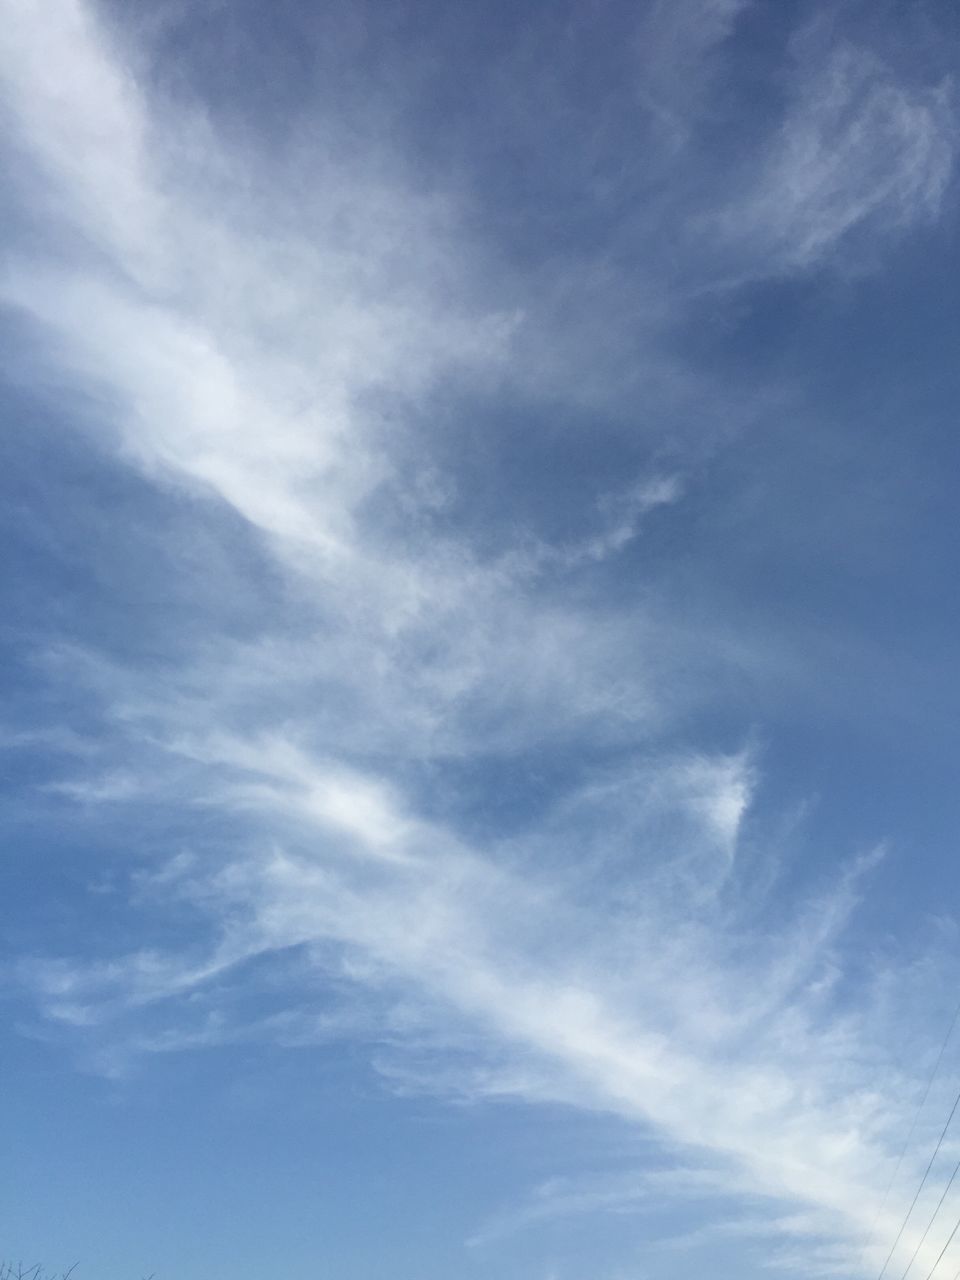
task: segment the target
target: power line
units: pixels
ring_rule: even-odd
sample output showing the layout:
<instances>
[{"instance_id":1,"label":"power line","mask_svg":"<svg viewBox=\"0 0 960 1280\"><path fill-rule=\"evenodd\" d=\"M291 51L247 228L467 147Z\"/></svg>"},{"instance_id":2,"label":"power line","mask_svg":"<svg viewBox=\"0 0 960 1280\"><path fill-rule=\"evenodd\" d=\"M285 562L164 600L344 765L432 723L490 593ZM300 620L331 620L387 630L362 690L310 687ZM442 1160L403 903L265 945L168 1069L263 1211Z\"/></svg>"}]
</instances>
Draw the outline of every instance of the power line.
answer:
<instances>
[{"instance_id":1,"label":"power line","mask_svg":"<svg viewBox=\"0 0 960 1280\"><path fill-rule=\"evenodd\" d=\"M960 1228L960 1219L959 1217L933 1266L927 1274L924 1280L931 1280L939 1264ZM960 1271L957 1276L960 1277Z\"/></svg>"},{"instance_id":2,"label":"power line","mask_svg":"<svg viewBox=\"0 0 960 1280\"><path fill-rule=\"evenodd\" d=\"M885 1261L878 1275L877 1280L881 1280L898 1246L929 1175L960 1101L960 1091L958 1091L947 1120L941 1132L919 1185Z\"/></svg>"},{"instance_id":3,"label":"power line","mask_svg":"<svg viewBox=\"0 0 960 1280\"><path fill-rule=\"evenodd\" d=\"M900 1280L905 1280L937 1217L947 1195L960 1169L960 1161L958 1161L943 1191L936 1207L918 1243Z\"/></svg>"},{"instance_id":4,"label":"power line","mask_svg":"<svg viewBox=\"0 0 960 1280\"><path fill-rule=\"evenodd\" d=\"M905 1156L914 1136L920 1117L941 1064L947 1047L960 1016L960 1003L958 1003L944 1037L937 1056L898 1158L892 1175L888 1183L881 1202L861 1251L861 1257L865 1262L866 1254L873 1242L879 1222L899 1173ZM959 1272L955 1280L960 1280Z\"/></svg>"}]
</instances>

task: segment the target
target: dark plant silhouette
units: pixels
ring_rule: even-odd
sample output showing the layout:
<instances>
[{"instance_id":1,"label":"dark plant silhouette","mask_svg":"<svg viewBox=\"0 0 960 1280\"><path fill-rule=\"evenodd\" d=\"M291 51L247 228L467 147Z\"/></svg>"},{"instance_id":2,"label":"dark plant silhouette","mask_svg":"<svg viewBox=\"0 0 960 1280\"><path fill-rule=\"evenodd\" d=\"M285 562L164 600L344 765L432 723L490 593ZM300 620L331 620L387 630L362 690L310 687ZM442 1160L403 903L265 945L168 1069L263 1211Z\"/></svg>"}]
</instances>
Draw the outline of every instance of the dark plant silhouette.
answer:
<instances>
[{"instance_id":1,"label":"dark plant silhouette","mask_svg":"<svg viewBox=\"0 0 960 1280\"><path fill-rule=\"evenodd\" d=\"M0 1261L0 1280L70 1280L78 1264L74 1263L71 1267L56 1276L51 1273L45 1272L39 1263L25 1267L22 1262L16 1264Z\"/></svg>"},{"instance_id":2,"label":"dark plant silhouette","mask_svg":"<svg viewBox=\"0 0 960 1280\"><path fill-rule=\"evenodd\" d=\"M72 1280L79 1263L72 1264L67 1270L57 1273L46 1271L39 1262L26 1267L21 1261L16 1264L0 1260L0 1280ZM154 1274L150 1274L142 1280L155 1280Z\"/></svg>"}]
</instances>

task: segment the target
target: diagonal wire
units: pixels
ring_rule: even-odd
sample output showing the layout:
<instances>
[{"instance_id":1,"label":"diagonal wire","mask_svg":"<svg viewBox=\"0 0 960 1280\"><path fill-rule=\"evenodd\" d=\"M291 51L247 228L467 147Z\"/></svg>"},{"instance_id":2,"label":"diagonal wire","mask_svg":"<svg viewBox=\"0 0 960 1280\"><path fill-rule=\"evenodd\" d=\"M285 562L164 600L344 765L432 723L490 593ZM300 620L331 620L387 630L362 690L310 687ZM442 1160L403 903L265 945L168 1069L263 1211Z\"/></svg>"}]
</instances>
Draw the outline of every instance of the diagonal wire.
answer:
<instances>
[{"instance_id":1,"label":"diagonal wire","mask_svg":"<svg viewBox=\"0 0 960 1280\"><path fill-rule=\"evenodd\" d=\"M934 1064L925 1089L914 1114L913 1124L911 1123L909 1132L905 1139L890 1180L887 1184L887 1188L883 1193L883 1198L870 1227L869 1234L865 1240L860 1252L860 1262L867 1262L867 1252L877 1233L877 1227L886 1207L902 1164L916 1132L916 1127L920 1120L920 1114L925 1106L938 1072L952 1035L957 1022L960 1017L960 1004L957 1004L954 1014L950 1020L950 1025L940 1047L940 1053L937 1053L937 1060ZM953 1279L960 1280L960 1272ZM889 1257L886 1262L891 1262Z\"/></svg>"},{"instance_id":2,"label":"diagonal wire","mask_svg":"<svg viewBox=\"0 0 960 1280\"><path fill-rule=\"evenodd\" d=\"M958 1160L937 1204L935 1209L914 1251L906 1268L901 1276L901 1280L905 1280L915 1261L937 1217L947 1195L960 1169L960 1160Z\"/></svg>"},{"instance_id":3,"label":"diagonal wire","mask_svg":"<svg viewBox=\"0 0 960 1280\"><path fill-rule=\"evenodd\" d=\"M937 1258L933 1266L927 1274L924 1280L931 1280L943 1257L960 1228L960 1219L958 1219ZM960 1271L957 1275L960 1276Z\"/></svg>"},{"instance_id":4,"label":"diagonal wire","mask_svg":"<svg viewBox=\"0 0 960 1280\"><path fill-rule=\"evenodd\" d=\"M960 1092L958 1092L946 1122L940 1134L935 1147L919 1185L885 1261L878 1275L877 1280L881 1280L898 1246L929 1175L960 1102Z\"/></svg>"},{"instance_id":5,"label":"diagonal wire","mask_svg":"<svg viewBox=\"0 0 960 1280\"><path fill-rule=\"evenodd\" d=\"M960 1002L955 1009L914 1116L894 1169L861 1251L861 1258L865 1262L867 1253L874 1240L880 1219L887 1205L890 1194L900 1171L907 1151L915 1134L919 1120L942 1062L946 1050L960 1016ZM955 1280L960 1280L959 1272Z\"/></svg>"}]
</instances>

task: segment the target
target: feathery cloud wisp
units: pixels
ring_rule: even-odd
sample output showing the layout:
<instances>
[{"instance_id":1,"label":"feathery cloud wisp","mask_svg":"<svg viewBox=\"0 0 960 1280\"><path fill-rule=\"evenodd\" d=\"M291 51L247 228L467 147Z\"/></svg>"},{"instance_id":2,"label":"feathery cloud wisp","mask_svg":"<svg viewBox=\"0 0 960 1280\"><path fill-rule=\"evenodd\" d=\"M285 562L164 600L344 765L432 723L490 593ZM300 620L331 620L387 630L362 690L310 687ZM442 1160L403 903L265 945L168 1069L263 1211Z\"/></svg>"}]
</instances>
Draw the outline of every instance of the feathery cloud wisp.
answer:
<instances>
[{"instance_id":1,"label":"feathery cloud wisp","mask_svg":"<svg viewBox=\"0 0 960 1280\"><path fill-rule=\"evenodd\" d=\"M511 1096L617 1115L736 1197L778 1202L773 1226L809 1265L856 1266L904 1125L899 1097L917 1084L863 1059L865 1043L886 1062L883 1028L831 1006L842 929L856 899L854 876L804 903L774 939L756 920L758 861L749 828L758 770L751 752L688 745L688 710L708 704L718 660L712 638L685 635L641 583L644 529L681 511L704 453L672 425L708 399L709 379L666 354L666 336L687 303L697 262L672 271L639 251L636 221L617 244L636 269L631 283L616 282L606 255L583 251L545 287L542 263L511 271L470 227L462 193L430 194L371 138L362 159L324 147L316 190L251 199L242 169L181 106L151 102L87 5L56 0L41 17L19 0L4 0L0 56L6 110L19 129L12 181L35 196L40 233L16 237L0 295L36 327L32 370L55 403L82 392L81 429L152 482L237 522L268 563L278 611L241 638L216 630L155 666L49 645L62 667L101 695L103 736L86 774L58 781L59 796L106 808L154 796L167 806L218 817L221 834L138 875L139 905L159 914L189 905L197 932L185 946L156 945L108 959L24 960L20 972L42 1007L116 1065L136 1055L259 1036L296 1044L343 1033L380 1042L385 1075L475 1097ZM711 174L703 201L660 210L664 242L683 245L672 223L698 227L719 260L750 258L739 278L774 277L832 260L855 230L882 236L926 221L939 209L953 156L943 94L908 90L871 55L845 46L801 85L780 126L749 158L753 185L731 204L721 175ZM483 539L456 518L464 476L440 474L432 412L452 382L496 403L500 415L551 415L564 398L637 417L637 386L649 392L648 455L611 481L611 468L581 478L553 521ZM651 7L647 37L679 64L698 61L729 32L740 4L699 5L710 39L689 42L665 6ZM588 387L609 332L637 311L639 340L621 338L600 397ZM511 820L490 818L510 770L538 777ZM337 998L319 1012L284 962L296 953ZM265 1016L242 1007L266 969L284 1001ZM661 145L673 163L697 124L685 120ZM636 551L632 572L604 591L600 573ZM463 797L465 772L481 795L486 825ZM642 372L609 379L625 351ZM712 264L693 287L714 287ZM200 576L215 603L214 574Z\"/></svg>"}]
</instances>

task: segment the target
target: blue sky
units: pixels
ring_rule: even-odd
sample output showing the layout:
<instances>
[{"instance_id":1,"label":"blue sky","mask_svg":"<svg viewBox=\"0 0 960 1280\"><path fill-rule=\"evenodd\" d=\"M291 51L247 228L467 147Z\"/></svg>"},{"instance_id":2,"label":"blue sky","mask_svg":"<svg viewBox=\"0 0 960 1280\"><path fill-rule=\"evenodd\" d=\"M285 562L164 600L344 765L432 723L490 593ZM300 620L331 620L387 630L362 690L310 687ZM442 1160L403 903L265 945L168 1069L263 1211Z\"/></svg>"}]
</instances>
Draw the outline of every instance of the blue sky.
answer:
<instances>
[{"instance_id":1,"label":"blue sky","mask_svg":"<svg viewBox=\"0 0 960 1280\"><path fill-rule=\"evenodd\" d=\"M0 1210L0 1254L103 1280L326 1275L342 1280L663 1280L878 1276L960 1083L960 1043L950 1042L927 1094L960 978L956 841L958 383L956 92L960 13L947 2L813 4L702 0L538 6L220 1L0 0L3 647L3 1092L8 1176ZM926 1276L960 1213L956 1185L923 1237L960 1147L951 1129L886 1274ZM960 1267L960 1235L933 1273L950 1279Z\"/></svg>"}]
</instances>

